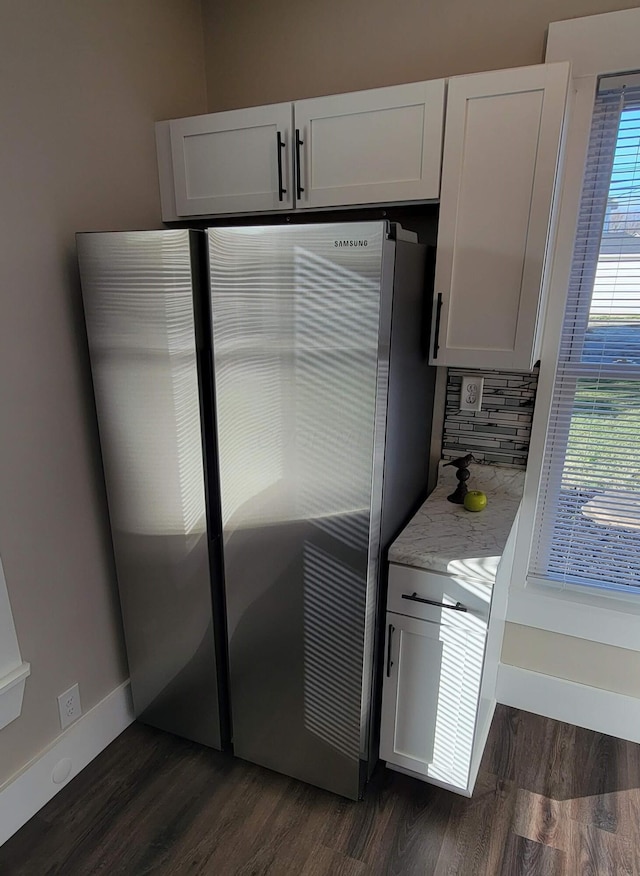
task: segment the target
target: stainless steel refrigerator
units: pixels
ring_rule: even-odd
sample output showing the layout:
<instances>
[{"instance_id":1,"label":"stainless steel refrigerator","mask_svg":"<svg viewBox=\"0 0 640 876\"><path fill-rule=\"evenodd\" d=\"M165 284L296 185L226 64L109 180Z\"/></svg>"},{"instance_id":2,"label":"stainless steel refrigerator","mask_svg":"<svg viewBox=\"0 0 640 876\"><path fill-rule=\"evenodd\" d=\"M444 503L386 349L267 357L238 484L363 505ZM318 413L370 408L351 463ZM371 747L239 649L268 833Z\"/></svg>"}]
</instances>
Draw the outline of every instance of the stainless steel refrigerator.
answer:
<instances>
[{"instance_id":1,"label":"stainless steel refrigerator","mask_svg":"<svg viewBox=\"0 0 640 876\"><path fill-rule=\"evenodd\" d=\"M358 798L377 756L377 698L380 642L378 618L385 587L384 550L426 492L435 370L427 365L428 316L431 312L427 252L397 225L374 222L78 234L78 250L99 430L134 704L142 721L218 748L231 738L235 755L352 798Z\"/></svg>"}]
</instances>

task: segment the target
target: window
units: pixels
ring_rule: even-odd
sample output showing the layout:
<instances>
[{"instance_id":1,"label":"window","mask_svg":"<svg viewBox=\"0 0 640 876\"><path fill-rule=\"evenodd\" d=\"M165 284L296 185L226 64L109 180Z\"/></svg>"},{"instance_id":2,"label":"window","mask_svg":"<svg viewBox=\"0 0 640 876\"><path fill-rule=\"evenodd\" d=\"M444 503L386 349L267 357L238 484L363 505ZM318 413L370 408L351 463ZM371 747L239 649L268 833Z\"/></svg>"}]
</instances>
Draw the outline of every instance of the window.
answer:
<instances>
[{"instance_id":1,"label":"window","mask_svg":"<svg viewBox=\"0 0 640 876\"><path fill-rule=\"evenodd\" d=\"M606 77L600 81L594 110L573 259L539 493L529 577L559 586L576 585L640 593L640 75Z\"/></svg>"}]
</instances>

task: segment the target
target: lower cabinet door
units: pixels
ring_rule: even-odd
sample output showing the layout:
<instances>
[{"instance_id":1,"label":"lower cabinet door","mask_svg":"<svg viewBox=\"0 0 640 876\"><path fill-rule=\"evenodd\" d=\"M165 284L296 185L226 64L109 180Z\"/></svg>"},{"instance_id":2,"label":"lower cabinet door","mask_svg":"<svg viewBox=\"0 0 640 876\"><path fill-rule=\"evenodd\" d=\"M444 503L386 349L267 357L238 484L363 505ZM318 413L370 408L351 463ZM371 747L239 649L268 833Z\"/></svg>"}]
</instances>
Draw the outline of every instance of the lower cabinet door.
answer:
<instances>
[{"instance_id":1,"label":"lower cabinet door","mask_svg":"<svg viewBox=\"0 0 640 876\"><path fill-rule=\"evenodd\" d=\"M452 612L446 623L438 624L393 613L387 613L386 641L381 732L380 757L390 764L419 775L426 780L466 794L470 793L469 778L484 654L485 636L473 631L463 613Z\"/></svg>"}]
</instances>

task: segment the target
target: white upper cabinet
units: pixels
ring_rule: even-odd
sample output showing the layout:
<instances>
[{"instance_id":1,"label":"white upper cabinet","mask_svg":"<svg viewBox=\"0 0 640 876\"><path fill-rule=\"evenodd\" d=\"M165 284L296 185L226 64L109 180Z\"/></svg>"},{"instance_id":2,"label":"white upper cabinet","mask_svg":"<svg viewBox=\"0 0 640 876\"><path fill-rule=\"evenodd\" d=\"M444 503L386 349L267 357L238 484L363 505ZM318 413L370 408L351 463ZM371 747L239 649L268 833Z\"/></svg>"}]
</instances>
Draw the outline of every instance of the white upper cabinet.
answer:
<instances>
[{"instance_id":1,"label":"white upper cabinet","mask_svg":"<svg viewBox=\"0 0 640 876\"><path fill-rule=\"evenodd\" d=\"M475 368L529 370L538 357L536 335L568 83L569 64L559 63L456 77L449 81L448 89L435 280L435 296L430 358L431 364Z\"/></svg>"},{"instance_id":2,"label":"white upper cabinet","mask_svg":"<svg viewBox=\"0 0 640 876\"><path fill-rule=\"evenodd\" d=\"M251 213L308 208L408 201L436 200L439 196L445 86L444 79L287 103L218 113L156 123L156 134L163 219L168 222L188 217L233 213Z\"/></svg>"},{"instance_id":3,"label":"white upper cabinet","mask_svg":"<svg viewBox=\"0 0 640 876\"><path fill-rule=\"evenodd\" d=\"M294 105L295 126L299 143L296 149L297 167L297 207L308 208L437 199L439 197L445 84L443 79L298 101Z\"/></svg>"},{"instance_id":4,"label":"white upper cabinet","mask_svg":"<svg viewBox=\"0 0 640 876\"><path fill-rule=\"evenodd\" d=\"M179 119L157 125L157 138L164 219L217 214L291 209L293 205L292 169L292 104L279 104ZM176 203L171 203L171 182ZM170 213L175 205L175 216Z\"/></svg>"}]
</instances>

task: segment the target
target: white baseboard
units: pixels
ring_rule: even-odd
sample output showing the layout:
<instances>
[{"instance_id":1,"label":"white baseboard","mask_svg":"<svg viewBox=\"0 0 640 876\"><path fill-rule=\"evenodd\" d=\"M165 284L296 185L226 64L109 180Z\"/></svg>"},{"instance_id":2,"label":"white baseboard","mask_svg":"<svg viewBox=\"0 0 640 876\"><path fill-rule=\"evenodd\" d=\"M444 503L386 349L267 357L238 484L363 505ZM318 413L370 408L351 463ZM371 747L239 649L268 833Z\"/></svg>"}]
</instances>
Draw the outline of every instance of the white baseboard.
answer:
<instances>
[{"instance_id":1,"label":"white baseboard","mask_svg":"<svg viewBox=\"0 0 640 876\"><path fill-rule=\"evenodd\" d=\"M129 680L113 691L74 723L0 788L0 846L31 818L63 787L111 743L134 719Z\"/></svg>"},{"instance_id":2,"label":"white baseboard","mask_svg":"<svg viewBox=\"0 0 640 876\"><path fill-rule=\"evenodd\" d=\"M498 668L496 699L500 703L630 741L640 742L640 699L509 665L501 663Z\"/></svg>"}]
</instances>

